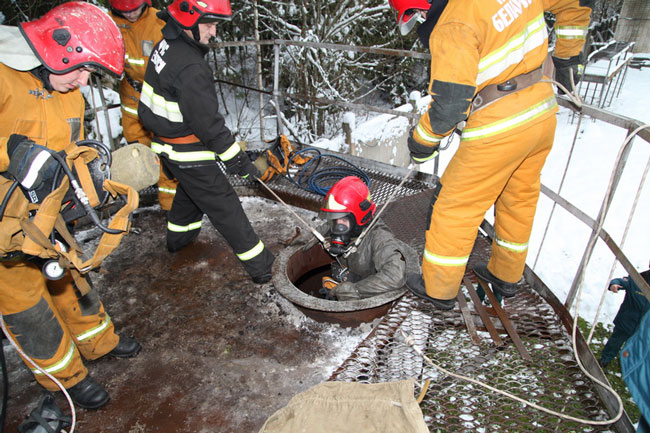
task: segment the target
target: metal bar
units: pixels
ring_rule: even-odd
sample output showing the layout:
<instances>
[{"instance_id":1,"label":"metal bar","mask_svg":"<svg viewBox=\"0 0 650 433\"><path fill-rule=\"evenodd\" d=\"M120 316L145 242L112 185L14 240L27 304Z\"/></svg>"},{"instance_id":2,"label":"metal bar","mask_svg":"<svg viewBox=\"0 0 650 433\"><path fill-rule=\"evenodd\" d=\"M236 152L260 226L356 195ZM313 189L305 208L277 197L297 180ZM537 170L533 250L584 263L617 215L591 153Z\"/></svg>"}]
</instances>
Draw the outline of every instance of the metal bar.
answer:
<instances>
[{"instance_id":1,"label":"metal bar","mask_svg":"<svg viewBox=\"0 0 650 433\"><path fill-rule=\"evenodd\" d=\"M463 282L466 287L472 301L475 309L479 315L496 346L500 347L504 345L504 343L481 302L474 288L473 284L468 277L463 277Z\"/></svg>"},{"instance_id":2,"label":"metal bar","mask_svg":"<svg viewBox=\"0 0 650 433\"><path fill-rule=\"evenodd\" d=\"M572 334L573 319L568 311L560 301L536 274L527 266L524 268L524 276L527 283L551 306L558 316L568 334ZM578 355L585 368L598 379L603 382L608 383L608 379L598 365L596 358L589 348L581 332L576 332L576 339ZM596 385L595 389L608 413L612 416L618 411L618 404L616 400L610 392L606 392L602 387ZM632 433L636 430L625 412L622 417L613 425L616 432L623 433Z\"/></svg>"},{"instance_id":3,"label":"metal bar","mask_svg":"<svg viewBox=\"0 0 650 433\"><path fill-rule=\"evenodd\" d=\"M110 119L105 98L102 87L101 83L101 79L99 77L95 77L95 83L99 93L100 99L104 113L109 143L111 149L115 149L110 122Z\"/></svg>"},{"instance_id":4,"label":"metal bar","mask_svg":"<svg viewBox=\"0 0 650 433\"><path fill-rule=\"evenodd\" d=\"M416 113L402 111L374 106L343 101L332 100L325 98L315 97L298 94L293 94L282 92L278 92L278 94L284 97L297 99L312 102L316 102L327 105L335 105L346 108L352 108L360 110L377 112L397 116L406 117L410 119L419 120L420 115Z\"/></svg>"},{"instance_id":5,"label":"metal bar","mask_svg":"<svg viewBox=\"0 0 650 433\"><path fill-rule=\"evenodd\" d=\"M431 59L430 54L406 50L393 49L361 46L354 46L338 44L301 41L295 41L276 39L278 40L271 40L257 41L253 40L221 42L207 44L211 48L217 48L236 47L258 45L271 45L300 46L321 49L319 48L338 50L358 52L398 57L408 57L427 60Z\"/></svg>"},{"instance_id":6,"label":"metal bar","mask_svg":"<svg viewBox=\"0 0 650 433\"><path fill-rule=\"evenodd\" d=\"M485 292L498 317L512 340L516 348L524 360L529 362L533 362L532 358L524 346L514 326L505 313L489 286L489 284L477 275L477 278L479 283Z\"/></svg>"},{"instance_id":7,"label":"metal bar","mask_svg":"<svg viewBox=\"0 0 650 433\"><path fill-rule=\"evenodd\" d=\"M575 298L579 286L582 282L583 275L591 257L596 240L599 236L599 231L603 229L602 226L609 210L629 154L632 147L633 139L625 143L624 141L624 148L619 151L619 155L616 162L615 169L611 177L605 197L604 197L596 220L598 224L592 228L592 233L582 257L570 289L565 300L565 305L570 308ZM632 129L627 132L631 133Z\"/></svg>"},{"instance_id":8,"label":"metal bar","mask_svg":"<svg viewBox=\"0 0 650 433\"><path fill-rule=\"evenodd\" d=\"M587 104L583 104L581 111L584 114L601 121L629 130L633 130L643 125L644 124L635 119L618 114ZM558 104L564 107L575 111L575 108L570 100L563 96L561 97L557 97ZM650 130L646 129L639 132L637 135L650 144Z\"/></svg>"},{"instance_id":9,"label":"metal bar","mask_svg":"<svg viewBox=\"0 0 650 433\"><path fill-rule=\"evenodd\" d=\"M257 83L259 89L263 89L262 70L262 62L261 45L256 45L256 61ZM260 128L260 137L263 142L264 140L264 123L263 108L264 104L263 95L260 91L258 95L258 102L259 106L258 108ZM258 4L257 0L254 0L254 37L256 41L259 41L259 21Z\"/></svg>"},{"instance_id":10,"label":"metal bar","mask_svg":"<svg viewBox=\"0 0 650 433\"><path fill-rule=\"evenodd\" d=\"M599 232L600 239L605 243L644 294L650 300L650 287L640 275L636 269L610 235L604 229ZM597 226L596 221L566 200L542 184L541 192L548 196L548 197L581 221L590 228L595 229Z\"/></svg>"},{"instance_id":11,"label":"metal bar","mask_svg":"<svg viewBox=\"0 0 650 433\"><path fill-rule=\"evenodd\" d=\"M456 297L464 320L469 334L471 339L476 345L480 345L481 341L479 337L466 301L462 291L459 291Z\"/></svg>"},{"instance_id":12,"label":"metal bar","mask_svg":"<svg viewBox=\"0 0 650 433\"><path fill-rule=\"evenodd\" d=\"M400 57L409 57L427 60L431 60L431 55L427 53L422 53L413 51L361 46L354 46L338 44L324 43L320 43L303 41L275 40L275 44L290 46L290 45L321 49L320 48L349 51Z\"/></svg>"},{"instance_id":13,"label":"metal bar","mask_svg":"<svg viewBox=\"0 0 650 433\"><path fill-rule=\"evenodd\" d=\"M276 121L277 129L277 136L283 134L283 129L281 117L282 117L281 110L278 97L279 95L279 45L275 44L274 47L274 76L273 95L277 117Z\"/></svg>"}]
</instances>

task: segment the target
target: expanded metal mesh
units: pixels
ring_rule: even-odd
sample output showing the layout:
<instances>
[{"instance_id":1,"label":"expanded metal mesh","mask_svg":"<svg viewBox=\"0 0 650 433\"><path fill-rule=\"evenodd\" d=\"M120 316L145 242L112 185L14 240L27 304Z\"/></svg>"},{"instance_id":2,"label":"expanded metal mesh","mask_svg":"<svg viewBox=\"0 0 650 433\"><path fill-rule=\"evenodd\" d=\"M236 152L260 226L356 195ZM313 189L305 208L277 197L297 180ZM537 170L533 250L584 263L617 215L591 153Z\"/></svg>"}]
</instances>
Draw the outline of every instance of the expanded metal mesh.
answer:
<instances>
[{"instance_id":1,"label":"expanded metal mesh","mask_svg":"<svg viewBox=\"0 0 650 433\"><path fill-rule=\"evenodd\" d=\"M613 428L587 425L549 415L479 386L447 375L427 364L402 338L401 332L413 337L414 343L435 363L452 372L470 377L550 409L578 418L601 420L609 418L592 381L583 374L574 358L570 336L549 304L523 281L516 297L504 300L504 308L533 361L525 362L496 317L491 318L505 344L497 348L476 312L465 288L463 289L481 344L473 343L458 306L448 313L436 310L427 302L408 294L401 298L380 321L367 339L343 362L330 379L340 381L375 383L415 378L421 387L428 378L430 382L421 404L426 424L431 432L613 432ZM433 195L432 185L410 179L381 216L394 234L421 254L424 246L424 237ZM384 204L402 179L377 170L364 168L371 178L371 193L378 204ZM284 192L302 205L319 206L322 196L299 189L282 177L269 184L277 192ZM489 259L490 240L479 234L468 264L468 270L475 263ZM252 186L247 181L231 178L235 185ZM469 270L465 276L477 287L477 279Z\"/></svg>"},{"instance_id":2,"label":"expanded metal mesh","mask_svg":"<svg viewBox=\"0 0 650 433\"><path fill-rule=\"evenodd\" d=\"M520 288L523 293L512 302L506 299L505 306L524 344L533 359L532 363L525 363L508 337L504 334L504 346L497 348L486 332L479 331L480 346L472 342L458 309L447 312L436 311L427 303L409 294L402 298L379 323L372 333L336 371L330 380L370 383L374 383L414 378L422 385L427 378L431 381L421 405L425 421L431 432L611 432L610 428L589 426L551 416L471 383L446 375L428 364L402 339L401 332L413 337L416 345L435 363L452 372L473 378L553 410L581 418L600 420L609 418L598 398L592 382L582 373L573 357L570 338L549 306L525 285Z\"/></svg>"}]
</instances>

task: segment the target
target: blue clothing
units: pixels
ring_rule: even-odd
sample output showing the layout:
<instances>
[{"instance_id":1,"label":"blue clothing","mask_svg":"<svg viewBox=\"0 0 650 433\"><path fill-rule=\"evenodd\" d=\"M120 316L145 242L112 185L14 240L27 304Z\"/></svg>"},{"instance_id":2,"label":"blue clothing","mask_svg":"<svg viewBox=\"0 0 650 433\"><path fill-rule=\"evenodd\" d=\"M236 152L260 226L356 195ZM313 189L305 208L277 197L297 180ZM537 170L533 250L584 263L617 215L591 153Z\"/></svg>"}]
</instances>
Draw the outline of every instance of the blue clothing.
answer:
<instances>
[{"instance_id":1,"label":"blue clothing","mask_svg":"<svg viewBox=\"0 0 650 433\"><path fill-rule=\"evenodd\" d=\"M621 290L625 290L625 297L613 322L616 327L621 327L628 331L630 335L635 331L641 319L650 307L650 304L634 281L629 277L613 279L609 285L616 284L621 286ZM646 271L640 274L648 282L650 271Z\"/></svg>"},{"instance_id":2,"label":"blue clothing","mask_svg":"<svg viewBox=\"0 0 650 433\"><path fill-rule=\"evenodd\" d=\"M615 326L612 334L609 338L604 348L600 359L601 365L606 365L614 359L625 342L636 330L642 317L650 308L650 304L634 281L629 277L613 279L610 283L610 286L614 284L621 286L621 290L625 290L625 297L613 322ZM650 271L646 271L640 274L647 282L650 277Z\"/></svg>"},{"instance_id":3,"label":"blue clothing","mask_svg":"<svg viewBox=\"0 0 650 433\"><path fill-rule=\"evenodd\" d=\"M642 432L644 433L648 432L648 427L647 420L650 420L650 314L645 314L637 330L626 342L620 356L623 378L641 413L643 420L639 421L638 433Z\"/></svg>"}]
</instances>

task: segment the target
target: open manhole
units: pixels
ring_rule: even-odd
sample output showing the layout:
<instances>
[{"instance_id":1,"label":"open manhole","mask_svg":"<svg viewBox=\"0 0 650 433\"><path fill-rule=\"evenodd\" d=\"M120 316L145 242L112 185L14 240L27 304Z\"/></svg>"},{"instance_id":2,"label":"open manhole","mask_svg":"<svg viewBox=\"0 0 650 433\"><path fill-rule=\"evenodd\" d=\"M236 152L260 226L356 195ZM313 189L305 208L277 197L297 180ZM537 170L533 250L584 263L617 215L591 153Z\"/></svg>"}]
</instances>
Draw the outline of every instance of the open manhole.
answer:
<instances>
[{"instance_id":1,"label":"open manhole","mask_svg":"<svg viewBox=\"0 0 650 433\"><path fill-rule=\"evenodd\" d=\"M331 275L330 268L333 258L323 248L321 244L313 242L305 246L288 248L281 252L275 261L273 273L273 282L278 292L290 301L308 317L321 322L338 323L347 327L355 327L362 323L370 322L377 318L384 316L394 301L401 297L405 292L405 288L385 293L361 300L341 301L326 300L318 292L321 286L321 277L325 275ZM406 257L407 265L411 271L417 271L418 256L413 251L412 256Z\"/></svg>"}]
</instances>

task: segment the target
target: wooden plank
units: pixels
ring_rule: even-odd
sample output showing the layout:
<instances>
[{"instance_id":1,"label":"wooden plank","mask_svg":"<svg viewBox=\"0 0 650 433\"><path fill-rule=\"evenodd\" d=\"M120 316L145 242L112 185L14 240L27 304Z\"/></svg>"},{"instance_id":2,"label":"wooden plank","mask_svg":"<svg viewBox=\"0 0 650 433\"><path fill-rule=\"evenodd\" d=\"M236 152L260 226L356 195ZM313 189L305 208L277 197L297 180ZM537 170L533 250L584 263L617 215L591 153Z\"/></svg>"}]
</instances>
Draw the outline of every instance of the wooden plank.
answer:
<instances>
[{"instance_id":1,"label":"wooden plank","mask_svg":"<svg viewBox=\"0 0 650 433\"><path fill-rule=\"evenodd\" d=\"M505 312L500 305L495 296L490 288L488 283L477 276L479 283L485 292L491 304L504 327L511 338L515 346L524 360L529 362L533 362L532 358L524 346L514 326L507 316Z\"/></svg>"},{"instance_id":2,"label":"wooden plank","mask_svg":"<svg viewBox=\"0 0 650 433\"><path fill-rule=\"evenodd\" d=\"M496 346L499 347L504 345L503 341L500 336L494 325L488 315L477 294L471 281L467 277L463 277L463 281L469 293L475 308L489 333Z\"/></svg>"},{"instance_id":3,"label":"wooden plank","mask_svg":"<svg viewBox=\"0 0 650 433\"><path fill-rule=\"evenodd\" d=\"M475 344L480 345L481 341L479 337L466 301L461 289L459 290L456 298L457 300L467 328L469 334L472 340Z\"/></svg>"}]
</instances>

